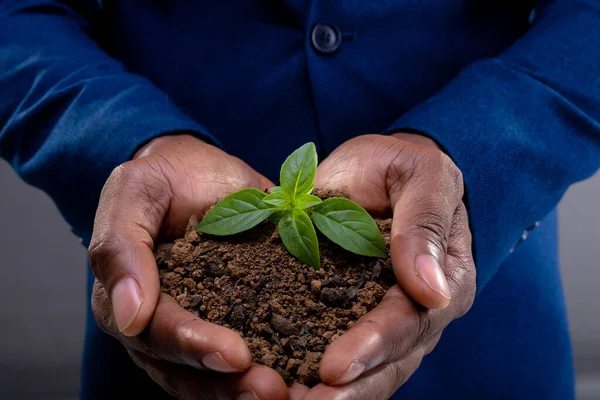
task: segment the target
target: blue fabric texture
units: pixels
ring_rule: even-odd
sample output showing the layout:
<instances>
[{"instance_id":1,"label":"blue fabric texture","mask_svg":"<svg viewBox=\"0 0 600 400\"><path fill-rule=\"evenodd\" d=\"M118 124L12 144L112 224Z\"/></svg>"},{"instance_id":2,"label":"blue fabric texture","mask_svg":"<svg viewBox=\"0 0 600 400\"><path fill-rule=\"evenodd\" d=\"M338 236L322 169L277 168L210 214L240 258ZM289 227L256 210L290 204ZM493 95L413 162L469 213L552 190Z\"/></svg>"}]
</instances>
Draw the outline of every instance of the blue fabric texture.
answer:
<instances>
[{"instance_id":1,"label":"blue fabric texture","mask_svg":"<svg viewBox=\"0 0 600 400\"><path fill-rule=\"evenodd\" d=\"M568 399L573 397L571 356L556 256L555 206L569 185L592 175L600 165L600 4L594 0L543 0L532 14L536 1L471 0L454 2L400 0L351 2L331 0L234 1L224 2L182 0L0 0L0 153L26 181L48 193L76 234L88 244L101 187L113 168L129 159L138 147L157 136L180 131L189 131L241 158L273 180L285 155L307 141L315 141L322 158L347 139L366 133L411 130L433 137L453 158L464 174L478 273L478 294L472 311L447 329L438 346L410 381L398 391L402 398L435 399ZM82 398L115 398L128 386L121 378L138 372L115 342L99 331L91 316L89 320ZM342 43L335 53L323 54L312 49L310 33L316 23L331 23L342 33Z\"/></svg>"}]
</instances>

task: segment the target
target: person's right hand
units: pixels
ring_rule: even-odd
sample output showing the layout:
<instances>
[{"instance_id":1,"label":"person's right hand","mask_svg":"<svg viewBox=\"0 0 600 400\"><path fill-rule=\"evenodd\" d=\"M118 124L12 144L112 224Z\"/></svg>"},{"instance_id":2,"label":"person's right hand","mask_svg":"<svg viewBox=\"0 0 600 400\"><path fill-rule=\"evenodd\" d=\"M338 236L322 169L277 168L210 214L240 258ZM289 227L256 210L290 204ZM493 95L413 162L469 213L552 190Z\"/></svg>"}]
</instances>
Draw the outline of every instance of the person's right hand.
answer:
<instances>
[{"instance_id":1,"label":"person's right hand","mask_svg":"<svg viewBox=\"0 0 600 400\"><path fill-rule=\"evenodd\" d=\"M272 369L252 364L251 355L243 339L233 331L202 320L185 310L171 297L161 293L158 272L152 251L157 239L182 237L190 215L201 215L218 200L230 193L246 187L265 189L273 186L271 182L240 160L192 136L178 135L161 137L152 141L138 152L133 160L125 163L115 169L104 186L97 211L89 253L92 270L96 278L92 299L92 310L101 329L118 339L127 349L133 360L170 394L178 398L255 399L286 399L292 395L282 378Z\"/></svg>"}]
</instances>

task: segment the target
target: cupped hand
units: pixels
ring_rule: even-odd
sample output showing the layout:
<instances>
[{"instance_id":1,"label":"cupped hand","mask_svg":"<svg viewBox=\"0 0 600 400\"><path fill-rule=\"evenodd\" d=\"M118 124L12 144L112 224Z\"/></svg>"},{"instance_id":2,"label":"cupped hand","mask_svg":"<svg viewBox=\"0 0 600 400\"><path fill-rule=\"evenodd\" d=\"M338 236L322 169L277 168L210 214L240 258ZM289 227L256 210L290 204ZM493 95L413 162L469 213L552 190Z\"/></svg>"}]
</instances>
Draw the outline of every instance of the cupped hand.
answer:
<instances>
[{"instance_id":1,"label":"cupped hand","mask_svg":"<svg viewBox=\"0 0 600 400\"><path fill-rule=\"evenodd\" d=\"M242 338L231 330L202 320L180 307L174 299L160 292L158 271L153 254L154 245L159 238L172 239L183 235L189 217L193 214L201 215L218 200L231 192L248 187L264 189L273 186L268 180L240 160L190 135L175 135L155 139L138 152L133 160L125 163L115 169L104 186L97 211L89 253L92 270L96 278L92 298L92 308L100 328L118 339L127 349L133 360L167 391L179 399L208 398L229 399L233 398L254 399L288 399L291 393L283 380L274 370L252 364L250 353Z\"/></svg>"},{"instance_id":2,"label":"cupped hand","mask_svg":"<svg viewBox=\"0 0 600 400\"><path fill-rule=\"evenodd\" d=\"M393 136L365 135L349 140L333 152L319 167L315 183L317 187L341 190L376 216L393 215L390 250L393 268L398 284L390 289L376 308L364 316L348 331L327 348L320 365L320 375L323 382L312 389L302 398L307 399L387 399L417 370L423 357L435 347L443 330L450 322L466 313L472 304L475 292L475 271L466 209L462 200L463 186L462 175L451 159L440 150L434 142L425 137L413 134L398 134Z\"/></svg>"}]
</instances>

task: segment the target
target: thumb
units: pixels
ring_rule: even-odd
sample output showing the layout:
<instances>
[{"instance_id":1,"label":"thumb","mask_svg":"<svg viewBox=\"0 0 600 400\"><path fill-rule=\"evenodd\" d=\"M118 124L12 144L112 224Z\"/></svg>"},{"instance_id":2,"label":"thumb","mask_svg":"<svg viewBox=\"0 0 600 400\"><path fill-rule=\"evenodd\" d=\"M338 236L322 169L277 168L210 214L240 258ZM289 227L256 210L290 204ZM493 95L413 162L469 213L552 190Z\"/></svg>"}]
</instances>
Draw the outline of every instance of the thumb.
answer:
<instances>
[{"instance_id":1,"label":"thumb","mask_svg":"<svg viewBox=\"0 0 600 400\"><path fill-rule=\"evenodd\" d=\"M401 180L391 180L399 183L390 186L390 200L393 207L393 218L390 251L394 272L400 285L415 301L428 308L435 309L442 309L449 306L451 295L444 268L448 241L454 214L462 200L463 190L461 173L448 157L440 151L427 149L416 153L411 177L400 184Z\"/></svg>"},{"instance_id":2,"label":"thumb","mask_svg":"<svg viewBox=\"0 0 600 400\"><path fill-rule=\"evenodd\" d=\"M116 324L120 332L127 336L134 336L143 331L151 319L159 297L160 287L158 272L153 253L154 242L158 236L158 231L170 203L172 195L167 185L161 183L165 179L160 179L155 171L148 171L133 160L116 168L103 188L94 224L94 230L89 250L90 265L93 273L101 283L111 298L113 312Z\"/></svg>"}]
</instances>

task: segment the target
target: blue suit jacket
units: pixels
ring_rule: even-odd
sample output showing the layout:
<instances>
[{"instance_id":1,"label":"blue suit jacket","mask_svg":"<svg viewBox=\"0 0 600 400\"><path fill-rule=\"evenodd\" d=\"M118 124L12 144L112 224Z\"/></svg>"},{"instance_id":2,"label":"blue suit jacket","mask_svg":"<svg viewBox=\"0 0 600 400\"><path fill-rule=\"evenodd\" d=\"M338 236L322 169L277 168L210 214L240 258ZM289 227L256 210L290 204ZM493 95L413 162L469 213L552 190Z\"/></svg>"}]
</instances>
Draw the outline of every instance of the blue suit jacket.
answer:
<instances>
[{"instance_id":1,"label":"blue suit jacket","mask_svg":"<svg viewBox=\"0 0 600 400\"><path fill-rule=\"evenodd\" d=\"M557 0L536 5L534 1L466 0L438 1L391 0L353 1L329 0L234 1L164 0L0 0L0 156L10 161L21 177L49 194L77 235L88 243L100 190L111 169L130 158L137 148L158 135L188 129L240 158L273 179L284 156L304 142L315 141L323 157L348 138L361 134L405 129L423 132L439 142L464 172L478 274L478 293L473 311L447 329L440 343L409 382L399 392L409 399L567 399L572 397L572 374L569 342L556 259L555 206L569 185L592 175L600 165L600 4L595 0ZM136 374L118 345L98 331L90 318L83 386L84 398L114 398L113 388L123 394L125 374ZM344 40L336 52L325 54L315 51L310 38L311 27L323 21L338 27Z\"/></svg>"}]
</instances>

